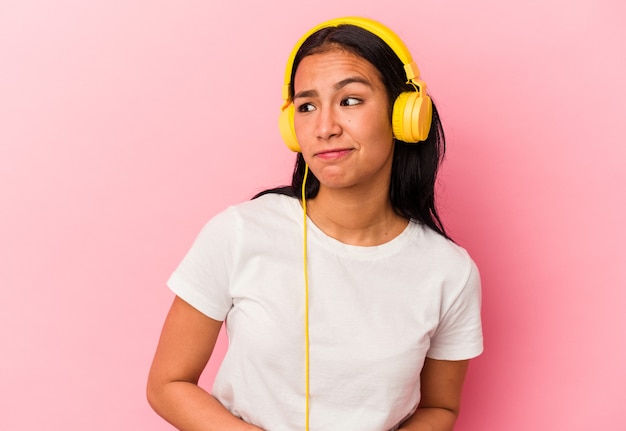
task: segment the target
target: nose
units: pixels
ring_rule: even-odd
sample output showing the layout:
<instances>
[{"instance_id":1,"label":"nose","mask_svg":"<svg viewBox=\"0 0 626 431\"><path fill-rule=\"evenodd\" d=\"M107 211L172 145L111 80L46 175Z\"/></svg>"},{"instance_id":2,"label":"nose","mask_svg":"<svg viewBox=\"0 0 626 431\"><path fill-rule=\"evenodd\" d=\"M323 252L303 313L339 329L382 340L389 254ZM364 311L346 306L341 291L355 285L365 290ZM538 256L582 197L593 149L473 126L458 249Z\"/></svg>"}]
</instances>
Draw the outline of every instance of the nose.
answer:
<instances>
[{"instance_id":1,"label":"nose","mask_svg":"<svg viewBox=\"0 0 626 431\"><path fill-rule=\"evenodd\" d=\"M318 115L315 132L318 139L328 140L341 134L342 130L340 123L336 114L332 108L323 108L318 110Z\"/></svg>"}]
</instances>

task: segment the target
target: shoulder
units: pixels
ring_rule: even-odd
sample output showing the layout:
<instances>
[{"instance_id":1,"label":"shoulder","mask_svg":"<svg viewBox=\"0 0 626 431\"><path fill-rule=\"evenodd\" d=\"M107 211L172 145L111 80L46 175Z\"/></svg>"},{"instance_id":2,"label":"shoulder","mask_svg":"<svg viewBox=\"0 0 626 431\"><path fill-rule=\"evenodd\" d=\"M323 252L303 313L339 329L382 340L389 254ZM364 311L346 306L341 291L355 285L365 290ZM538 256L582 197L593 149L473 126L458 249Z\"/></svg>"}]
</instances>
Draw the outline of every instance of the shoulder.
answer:
<instances>
[{"instance_id":1,"label":"shoulder","mask_svg":"<svg viewBox=\"0 0 626 431\"><path fill-rule=\"evenodd\" d=\"M413 247L419 250L427 252L436 260L450 260L456 263L461 263L471 261L469 254L466 249L447 238L430 228L420 223L411 222L409 227L412 231L411 239Z\"/></svg>"},{"instance_id":2,"label":"shoulder","mask_svg":"<svg viewBox=\"0 0 626 431\"><path fill-rule=\"evenodd\" d=\"M254 199L227 208L223 213L222 217L227 217L233 219L234 221L248 225L261 225L281 223L295 218L298 213L299 201L295 198L278 194L266 194Z\"/></svg>"},{"instance_id":3,"label":"shoulder","mask_svg":"<svg viewBox=\"0 0 626 431\"><path fill-rule=\"evenodd\" d=\"M211 261L223 259L230 259L246 250L253 251L282 241L293 240L300 231L297 210L299 203L296 199L285 196L275 195L267 195L248 201L230 206L212 217L205 224L194 240L190 253L200 255L199 261Z\"/></svg>"},{"instance_id":4,"label":"shoulder","mask_svg":"<svg viewBox=\"0 0 626 431\"><path fill-rule=\"evenodd\" d=\"M230 206L214 216L207 222L203 229L203 233L221 237L231 237L255 231L270 232L287 224L297 222L298 200L284 195L274 194L267 194L254 199Z\"/></svg>"},{"instance_id":5,"label":"shoulder","mask_svg":"<svg viewBox=\"0 0 626 431\"><path fill-rule=\"evenodd\" d=\"M443 274L449 279L453 279L461 285L463 285L471 278L478 276L478 269L475 263L466 249L447 238L424 225L412 222L410 226L412 230L411 241L411 248L423 264L432 269L436 269L438 273Z\"/></svg>"}]
</instances>

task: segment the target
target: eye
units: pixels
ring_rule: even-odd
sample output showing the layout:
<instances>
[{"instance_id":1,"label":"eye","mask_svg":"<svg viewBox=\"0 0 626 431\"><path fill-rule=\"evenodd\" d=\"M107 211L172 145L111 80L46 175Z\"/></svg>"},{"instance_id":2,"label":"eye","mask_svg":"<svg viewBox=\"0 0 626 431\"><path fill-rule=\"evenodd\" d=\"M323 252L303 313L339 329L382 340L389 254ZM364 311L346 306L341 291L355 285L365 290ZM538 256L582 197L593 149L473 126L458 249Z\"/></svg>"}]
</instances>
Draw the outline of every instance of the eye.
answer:
<instances>
[{"instance_id":1,"label":"eye","mask_svg":"<svg viewBox=\"0 0 626 431\"><path fill-rule=\"evenodd\" d=\"M304 103L297 106L297 111L302 113L311 112L315 110L315 106L310 103Z\"/></svg>"},{"instance_id":2,"label":"eye","mask_svg":"<svg viewBox=\"0 0 626 431\"><path fill-rule=\"evenodd\" d=\"M362 103L362 100L359 99L354 97L347 97L340 102L341 106L354 106L358 105Z\"/></svg>"}]
</instances>

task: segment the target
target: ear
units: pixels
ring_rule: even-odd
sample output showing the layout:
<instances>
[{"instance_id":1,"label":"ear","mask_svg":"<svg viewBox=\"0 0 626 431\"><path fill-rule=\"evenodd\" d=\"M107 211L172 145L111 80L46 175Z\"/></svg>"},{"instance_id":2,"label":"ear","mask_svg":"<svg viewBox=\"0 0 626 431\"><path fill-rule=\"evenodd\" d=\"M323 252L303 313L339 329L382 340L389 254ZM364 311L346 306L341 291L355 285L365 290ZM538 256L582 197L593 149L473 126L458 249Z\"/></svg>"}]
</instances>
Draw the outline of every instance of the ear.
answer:
<instances>
[{"instance_id":1,"label":"ear","mask_svg":"<svg viewBox=\"0 0 626 431\"><path fill-rule=\"evenodd\" d=\"M282 108L279 118L279 128L282 138L289 149L295 152L301 152L301 149L298 143L295 131L294 122L295 109L293 103L289 103L287 106Z\"/></svg>"}]
</instances>

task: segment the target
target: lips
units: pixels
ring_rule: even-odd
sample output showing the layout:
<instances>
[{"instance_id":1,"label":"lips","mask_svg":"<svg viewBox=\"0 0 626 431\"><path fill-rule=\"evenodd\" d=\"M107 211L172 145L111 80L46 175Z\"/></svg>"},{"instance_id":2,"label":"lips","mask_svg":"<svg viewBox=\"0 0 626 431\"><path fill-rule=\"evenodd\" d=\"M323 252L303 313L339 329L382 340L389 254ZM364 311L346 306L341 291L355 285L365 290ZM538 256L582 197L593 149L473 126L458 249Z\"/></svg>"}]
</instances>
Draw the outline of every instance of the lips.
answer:
<instances>
[{"instance_id":1,"label":"lips","mask_svg":"<svg viewBox=\"0 0 626 431\"><path fill-rule=\"evenodd\" d=\"M330 160L339 159L346 156L354 150L351 148L338 148L336 149L332 149L323 151L316 153L316 157L326 160Z\"/></svg>"}]
</instances>

